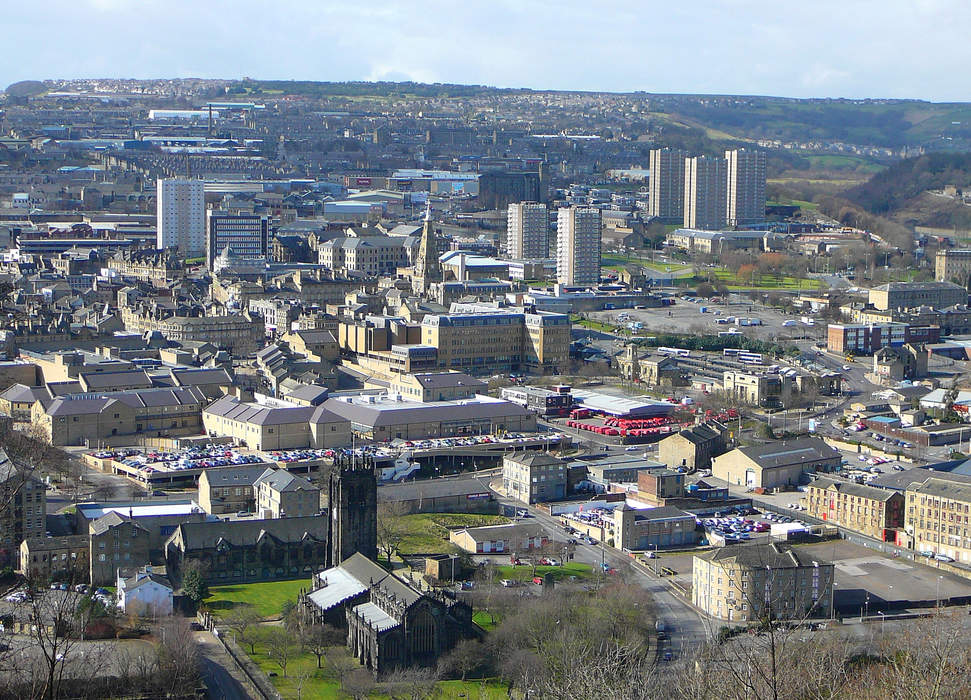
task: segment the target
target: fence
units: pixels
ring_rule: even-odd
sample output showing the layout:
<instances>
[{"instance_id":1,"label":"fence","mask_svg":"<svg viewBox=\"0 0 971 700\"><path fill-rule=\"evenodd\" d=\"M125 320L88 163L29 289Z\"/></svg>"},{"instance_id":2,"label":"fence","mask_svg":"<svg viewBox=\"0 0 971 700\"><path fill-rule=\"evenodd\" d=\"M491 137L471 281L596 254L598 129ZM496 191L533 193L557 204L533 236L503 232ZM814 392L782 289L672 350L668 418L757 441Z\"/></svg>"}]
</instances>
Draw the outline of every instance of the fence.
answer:
<instances>
[{"instance_id":1,"label":"fence","mask_svg":"<svg viewBox=\"0 0 971 700\"><path fill-rule=\"evenodd\" d=\"M254 693L259 700L282 700L282 696L273 686L269 679L263 672L234 642L229 639L217 628L215 618L209 612L198 612L197 617L200 624L210 631L223 647L246 682L247 689Z\"/></svg>"}]
</instances>

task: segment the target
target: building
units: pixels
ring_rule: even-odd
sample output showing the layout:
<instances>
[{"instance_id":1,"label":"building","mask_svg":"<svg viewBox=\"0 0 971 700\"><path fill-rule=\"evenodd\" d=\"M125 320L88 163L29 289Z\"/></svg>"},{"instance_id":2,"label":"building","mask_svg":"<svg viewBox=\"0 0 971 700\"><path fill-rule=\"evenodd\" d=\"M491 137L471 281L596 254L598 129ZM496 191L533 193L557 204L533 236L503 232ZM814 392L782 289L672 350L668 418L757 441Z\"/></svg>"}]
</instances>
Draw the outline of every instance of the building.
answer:
<instances>
[{"instance_id":1,"label":"building","mask_svg":"<svg viewBox=\"0 0 971 700\"><path fill-rule=\"evenodd\" d=\"M507 496L529 504L546 501L562 500L566 495L567 477L566 468L563 461L543 452L526 452L521 454L517 453L503 457L503 488Z\"/></svg>"},{"instance_id":2,"label":"building","mask_svg":"<svg viewBox=\"0 0 971 700\"><path fill-rule=\"evenodd\" d=\"M304 478L284 470L267 469L256 481L253 486L256 502L257 515L265 519L289 517L308 517L320 514L320 489Z\"/></svg>"},{"instance_id":3,"label":"building","mask_svg":"<svg viewBox=\"0 0 971 700\"><path fill-rule=\"evenodd\" d=\"M596 286L600 281L601 249L601 213L599 209L590 207L559 208L557 222L557 281L561 284L572 286Z\"/></svg>"},{"instance_id":4,"label":"building","mask_svg":"<svg viewBox=\"0 0 971 700\"><path fill-rule=\"evenodd\" d=\"M329 518L312 516L264 520L254 519L186 523L179 526L165 544L165 558L169 574L177 581L181 579L187 565L191 562L197 563L204 578L209 585L310 577L326 566Z\"/></svg>"},{"instance_id":5,"label":"building","mask_svg":"<svg viewBox=\"0 0 971 700\"><path fill-rule=\"evenodd\" d=\"M255 450L278 450L308 448L327 449L344 447L351 444L351 426L349 422L323 406L308 406L258 395L254 401L243 401L232 395L225 395L202 410L202 424L207 434L212 437L228 437Z\"/></svg>"},{"instance_id":6,"label":"building","mask_svg":"<svg viewBox=\"0 0 971 700\"><path fill-rule=\"evenodd\" d=\"M499 512L499 503L487 484L474 477L458 477L446 479L418 479L383 485L378 488L378 502L393 504L397 512L410 513L470 513L495 514Z\"/></svg>"},{"instance_id":7,"label":"building","mask_svg":"<svg viewBox=\"0 0 971 700\"><path fill-rule=\"evenodd\" d=\"M971 528L966 519L971 508L971 484L963 479L944 475L913 483L906 487L905 520L905 530L912 539L914 549L919 552L929 552L947 557L966 565L971 563Z\"/></svg>"},{"instance_id":8,"label":"building","mask_svg":"<svg viewBox=\"0 0 971 700\"><path fill-rule=\"evenodd\" d=\"M162 178L157 181L157 247L161 249L176 247L186 257L205 255L206 245L206 217L204 183L200 180L172 178Z\"/></svg>"},{"instance_id":9,"label":"building","mask_svg":"<svg viewBox=\"0 0 971 700\"><path fill-rule=\"evenodd\" d=\"M550 544L551 538L543 526L537 523L510 523L503 525L469 528L453 530L449 533L449 541L464 551L475 554L492 553L522 553L540 549Z\"/></svg>"},{"instance_id":10,"label":"building","mask_svg":"<svg viewBox=\"0 0 971 700\"><path fill-rule=\"evenodd\" d=\"M573 405L573 397L568 386L558 386L554 391L540 387L521 386L519 387L504 387L501 391L501 398L518 404L524 407L540 416L547 417L564 416L568 414Z\"/></svg>"},{"instance_id":11,"label":"building","mask_svg":"<svg viewBox=\"0 0 971 700\"><path fill-rule=\"evenodd\" d=\"M671 506L635 509L622 502L612 513L614 542L615 548L633 551L641 551L667 547L694 546L699 541L694 515Z\"/></svg>"},{"instance_id":12,"label":"building","mask_svg":"<svg viewBox=\"0 0 971 700\"><path fill-rule=\"evenodd\" d=\"M762 445L737 448L712 460L712 475L727 482L731 485L762 488L767 490L798 486L808 474L833 472L839 469L841 464L841 454L817 437L806 437L792 440L775 441Z\"/></svg>"},{"instance_id":13,"label":"building","mask_svg":"<svg viewBox=\"0 0 971 700\"><path fill-rule=\"evenodd\" d=\"M878 540L896 543L898 533L904 526L905 496L900 492L819 476L807 485L805 500L808 515L834 525L860 533Z\"/></svg>"},{"instance_id":14,"label":"building","mask_svg":"<svg viewBox=\"0 0 971 700\"><path fill-rule=\"evenodd\" d=\"M244 259L265 261L267 257L269 237L269 222L267 216L252 214L233 214L227 211L210 210L206 211L206 257L207 267L212 271L216 258L227 248L234 257Z\"/></svg>"},{"instance_id":15,"label":"building","mask_svg":"<svg viewBox=\"0 0 971 700\"><path fill-rule=\"evenodd\" d=\"M339 237L321 243L317 249L319 263L339 273L356 273L369 277L394 274L397 269L406 267L412 264L417 249L418 239L414 237L384 236L368 236L364 237Z\"/></svg>"},{"instance_id":16,"label":"building","mask_svg":"<svg viewBox=\"0 0 971 700\"><path fill-rule=\"evenodd\" d=\"M199 477L198 494L198 503L207 513L217 515L242 512L256 513L256 497L253 484L267 472L267 466L263 464L205 469Z\"/></svg>"},{"instance_id":17,"label":"building","mask_svg":"<svg viewBox=\"0 0 971 700\"><path fill-rule=\"evenodd\" d=\"M550 230L548 209L546 205L538 202L521 202L508 205L506 245L506 255L515 259L544 258L550 256L549 234Z\"/></svg>"},{"instance_id":18,"label":"building","mask_svg":"<svg viewBox=\"0 0 971 700\"><path fill-rule=\"evenodd\" d=\"M782 408L786 403L790 394L791 383L788 379L777 373L758 373L734 371L724 371L723 376L723 389L726 395L732 397L740 403L747 405L775 409Z\"/></svg>"},{"instance_id":19,"label":"building","mask_svg":"<svg viewBox=\"0 0 971 700\"><path fill-rule=\"evenodd\" d=\"M922 345L917 345L908 343L900 347L884 347L874 353L872 374L884 383L895 383L900 381L917 379L926 377L928 372L929 351Z\"/></svg>"},{"instance_id":20,"label":"building","mask_svg":"<svg viewBox=\"0 0 971 700\"><path fill-rule=\"evenodd\" d=\"M721 455L726 451L725 426L714 422L696 425L664 438L658 444L658 460L673 468L682 467L691 472L710 469L712 458Z\"/></svg>"},{"instance_id":21,"label":"building","mask_svg":"<svg viewBox=\"0 0 971 700\"><path fill-rule=\"evenodd\" d=\"M89 545L90 575L89 580L92 586L115 586L118 568L138 567L150 563L150 532L131 517L112 510L88 525Z\"/></svg>"},{"instance_id":22,"label":"building","mask_svg":"<svg viewBox=\"0 0 971 700\"><path fill-rule=\"evenodd\" d=\"M968 303L969 297L967 288L949 281L936 281L934 282L892 282L869 290L868 301L876 310L892 310L911 309L924 306L940 309Z\"/></svg>"},{"instance_id":23,"label":"building","mask_svg":"<svg viewBox=\"0 0 971 700\"><path fill-rule=\"evenodd\" d=\"M829 618L832 614L834 573L834 564L807 555L801 551L779 543L731 545L693 556L692 604L710 616L723 620L744 622L765 619Z\"/></svg>"},{"instance_id":24,"label":"building","mask_svg":"<svg viewBox=\"0 0 971 700\"><path fill-rule=\"evenodd\" d=\"M542 172L511 172L491 171L482 173L478 177L478 205L484 209L504 210L512 203L527 201L536 202L543 202L547 201L545 179Z\"/></svg>"},{"instance_id":25,"label":"building","mask_svg":"<svg viewBox=\"0 0 971 700\"><path fill-rule=\"evenodd\" d=\"M118 610L127 614L155 618L159 616L171 615L173 611L173 587L167 577L153 571L152 566L147 565L130 572L119 572L116 584L116 597Z\"/></svg>"},{"instance_id":26,"label":"building","mask_svg":"<svg viewBox=\"0 0 971 700\"><path fill-rule=\"evenodd\" d=\"M684 213L683 224L685 228L694 229L717 230L724 228L726 224L727 206L727 177L726 160L719 158L699 156L686 159L684 169Z\"/></svg>"},{"instance_id":27,"label":"building","mask_svg":"<svg viewBox=\"0 0 971 700\"><path fill-rule=\"evenodd\" d=\"M684 473L670 469L653 467L648 463L645 468L637 473L637 490L639 495L651 503L662 504L668 499L683 498L685 493L685 480Z\"/></svg>"},{"instance_id":28,"label":"building","mask_svg":"<svg viewBox=\"0 0 971 700\"><path fill-rule=\"evenodd\" d=\"M766 152L746 149L737 149L725 151L727 175L727 211L726 218L729 226L738 226L762 222L765 218L766 184Z\"/></svg>"},{"instance_id":29,"label":"building","mask_svg":"<svg viewBox=\"0 0 971 700\"><path fill-rule=\"evenodd\" d=\"M966 288L971 274L971 249L942 249L937 252L935 260L935 280L953 282Z\"/></svg>"},{"instance_id":30,"label":"building","mask_svg":"<svg viewBox=\"0 0 971 700\"><path fill-rule=\"evenodd\" d=\"M478 628L472 623L472 607L447 596L424 594L360 554L355 554L314 577L313 590L301 595L299 605L313 621L347 626L347 643L352 653L364 667L377 676L398 668L433 665L461 639L478 636Z\"/></svg>"},{"instance_id":31,"label":"building","mask_svg":"<svg viewBox=\"0 0 971 700\"><path fill-rule=\"evenodd\" d=\"M6 452L0 449L0 501L5 505L0 512L0 560L3 552L7 552L8 564L16 566L17 551L24 540L43 537L47 529L46 520L47 516L46 485L34 475L31 467L18 465L11 461Z\"/></svg>"},{"instance_id":32,"label":"building","mask_svg":"<svg viewBox=\"0 0 971 700\"><path fill-rule=\"evenodd\" d=\"M473 398L476 394L487 393L488 383L470 376L462 372L447 371L443 372L400 374L394 376L389 386L389 391L399 393L414 401L425 403L439 401L453 401Z\"/></svg>"},{"instance_id":33,"label":"building","mask_svg":"<svg viewBox=\"0 0 971 700\"><path fill-rule=\"evenodd\" d=\"M892 322L877 324L829 324L827 331L827 347L830 352L841 354L850 354L871 355L883 347L898 347L908 343L922 344L927 343L937 343L940 339L940 328L936 326L913 326L909 324Z\"/></svg>"},{"instance_id":34,"label":"building","mask_svg":"<svg viewBox=\"0 0 971 700\"><path fill-rule=\"evenodd\" d=\"M443 281L443 275L436 235L431 216L430 201L426 206L422 233L414 259L414 263L411 270L412 290L421 293L427 292L430 284Z\"/></svg>"},{"instance_id":35,"label":"building","mask_svg":"<svg viewBox=\"0 0 971 700\"><path fill-rule=\"evenodd\" d=\"M650 172L649 183L648 216L658 218L664 223L681 223L684 219L685 167L686 153L680 150L664 148L651 150L649 156L649 166Z\"/></svg>"},{"instance_id":36,"label":"building","mask_svg":"<svg viewBox=\"0 0 971 700\"><path fill-rule=\"evenodd\" d=\"M717 256L732 251L746 251L755 253L772 251L781 247L786 237L769 231L729 231L680 228L667 234L665 241L671 245L689 252Z\"/></svg>"},{"instance_id":37,"label":"building","mask_svg":"<svg viewBox=\"0 0 971 700\"><path fill-rule=\"evenodd\" d=\"M210 518L203 509L192 500L143 501L134 501L126 503L103 504L97 503L84 503L76 505L75 528L77 532L90 532L92 524L113 513L136 523L148 533L148 556L155 559L160 558L165 542L179 524L186 522L201 522ZM129 562L126 566L134 565Z\"/></svg>"},{"instance_id":38,"label":"building","mask_svg":"<svg viewBox=\"0 0 971 700\"><path fill-rule=\"evenodd\" d=\"M21 542L18 572L35 585L48 581L81 582L89 580L89 538L87 534L52 537L30 537Z\"/></svg>"},{"instance_id":39,"label":"building","mask_svg":"<svg viewBox=\"0 0 971 700\"><path fill-rule=\"evenodd\" d=\"M503 432L531 432L536 430L536 417L517 404L483 395L461 400L424 403L408 400L398 394L344 396L328 399L323 405L327 410L350 422L351 430L362 439L376 441L399 439L410 440L469 435L493 435Z\"/></svg>"}]
</instances>

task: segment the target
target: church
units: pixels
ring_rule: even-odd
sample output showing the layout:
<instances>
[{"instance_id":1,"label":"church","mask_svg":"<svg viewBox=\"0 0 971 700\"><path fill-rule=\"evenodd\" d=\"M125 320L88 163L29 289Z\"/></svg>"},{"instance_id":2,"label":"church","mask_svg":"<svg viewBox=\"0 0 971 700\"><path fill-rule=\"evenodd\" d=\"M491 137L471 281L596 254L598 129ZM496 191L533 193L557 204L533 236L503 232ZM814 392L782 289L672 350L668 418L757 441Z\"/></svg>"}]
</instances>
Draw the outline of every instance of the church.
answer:
<instances>
[{"instance_id":1,"label":"church","mask_svg":"<svg viewBox=\"0 0 971 700\"><path fill-rule=\"evenodd\" d=\"M376 676L402 667L433 665L461 639L479 636L483 633L472 621L472 607L443 592L435 595L423 594L373 561L358 553L352 555L339 565L318 574L314 579L314 589L301 594L299 601L302 612L314 622L347 626L347 645L358 660Z\"/></svg>"}]
</instances>

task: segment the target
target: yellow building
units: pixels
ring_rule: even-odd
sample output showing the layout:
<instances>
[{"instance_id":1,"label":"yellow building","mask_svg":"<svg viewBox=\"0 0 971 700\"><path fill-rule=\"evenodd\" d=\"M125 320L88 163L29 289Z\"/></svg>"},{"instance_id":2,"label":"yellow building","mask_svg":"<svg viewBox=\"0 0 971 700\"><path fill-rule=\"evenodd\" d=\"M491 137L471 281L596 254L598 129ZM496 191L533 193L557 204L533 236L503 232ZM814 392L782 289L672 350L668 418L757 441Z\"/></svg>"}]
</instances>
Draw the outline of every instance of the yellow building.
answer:
<instances>
[{"instance_id":1,"label":"yellow building","mask_svg":"<svg viewBox=\"0 0 971 700\"><path fill-rule=\"evenodd\" d=\"M964 480L933 477L919 483L912 483L906 490L905 530L913 539L913 548L920 552L929 552L949 558L964 564L971 563L971 526L968 514L971 510L971 484Z\"/></svg>"},{"instance_id":2,"label":"yellow building","mask_svg":"<svg viewBox=\"0 0 971 700\"><path fill-rule=\"evenodd\" d=\"M343 447L351 444L350 422L336 415L322 406L306 406L261 396L254 402L242 401L235 396L227 395L217 400L203 410L202 420L205 431L209 436L233 438L237 443L256 450L279 450L309 448L326 449Z\"/></svg>"},{"instance_id":3,"label":"yellow building","mask_svg":"<svg viewBox=\"0 0 971 700\"><path fill-rule=\"evenodd\" d=\"M769 614L775 619L828 618L832 611L834 572L833 564L807 555L786 545L772 543L725 546L693 557L692 604L714 618L732 621L747 621L764 619Z\"/></svg>"}]
</instances>

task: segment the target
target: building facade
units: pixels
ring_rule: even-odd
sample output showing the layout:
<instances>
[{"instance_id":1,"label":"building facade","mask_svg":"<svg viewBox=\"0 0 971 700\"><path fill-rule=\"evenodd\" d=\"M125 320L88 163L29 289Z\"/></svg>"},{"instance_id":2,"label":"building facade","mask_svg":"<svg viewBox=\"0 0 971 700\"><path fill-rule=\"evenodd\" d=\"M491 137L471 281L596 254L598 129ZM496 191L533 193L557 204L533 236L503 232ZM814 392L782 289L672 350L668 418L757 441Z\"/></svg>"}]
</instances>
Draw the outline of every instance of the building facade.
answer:
<instances>
[{"instance_id":1,"label":"building facade","mask_svg":"<svg viewBox=\"0 0 971 700\"><path fill-rule=\"evenodd\" d=\"M164 178L157 181L157 246L162 249L175 247L187 257L204 255L205 250L206 232L204 183L200 180L173 178Z\"/></svg>"},{"instance_id":2,"label":"building facade","mask_svg":"<svg viewBox=\"0 0 971 700\"><path fill-rule=\"evenodd\" d=\"M503 486L507 496L528 504L563 499L566 494L567 478L565 464L560 460L546 453L538 452L522 453L503 457Z\"/></svg>"},{"instance_id":3,"label":"building facade","mask_svg":"<svg viewBox=\"0 0 971 700\"><path fill-rule=\"evenodd\" d=\"M799 485L807 475L814 473L828 473L838 470L841 465L841 454L817 437L805 437L792 440L775 441L764 445L737 448L712 460L712 476L725 481L730 485L769 489L793 487Z\"/></svg>"},{"instance_id":4,"label":"building facade","mask_svg":"<svg viewBox=\"0 0 971 700\"><path fill-rule=\"evenodd\" d=\"M779 543L749 545L731 545L693 556L692 601L695 607L718 619L743 622L770 618L775 619L829 618L832 613L834 573L834 564L809 556Z\"/></svg>"},{"instance_id":5,"label":"building facade","mask_svg":"<svg viewBox=\"0 0 971 700\"><path fill-rule=\"evenodd\" d=\"M206 257L207 267L212 270L216 258L227 248L234 257L255 260L266 260L268 251L269 233L269 222L266 216L251 214L233 214L227 211L207 210L206 215Z\"/></svg>"},{"instance_id":6,"label":"building facade","mask_svg":"<svg viewBox=\"0 0 971 700\"><path fill-rule=\"evenodd\" d=\"M953 282L962 286L966 287L971 273L971 249L944 249L937 252L935 260L935 280Z\"/></svg>"},{"instance_id":7,"label":"building facade","mask_svg":"<svg viewBox=\"0 0 971 700\"><path fill-rule=\"evenodd\" d=\"M507 221L506 254L514 259L535 258L546 258L550 255L549 236L549 218L547 206L543 203L531 202L511 203L508 208Z\"/></svg>"},{"instance_id":8,"label":"building facade","mask_svg":"<svg viewBox=\"0 0 971 700\"><path fill-rule=\"evenodd\" d=\"M686 159L684 169L684 211L683 226L690 229L717 230L725 227L727 211L727 176L726 161L721 158L699 156Z\"/></svg>"},{"instance_id":9,"label":"building facade","mask_svg":"<svg viewBox=\"0 0 971 700\"><path fill-rule=\"evenodd\" d=\"M601 213L599 209L590 207L559 208L557 222L557 281L562 284L573 286L596 286L600 280L601 250Z\"/></svg>"},{"instance_id":10,"label":"building facade","mask_svg":"<svg viewBox=\"0 0 971 700\"><path fill-rule=\"evenodd\" d=\"M684 216L684 195L685 189L684 180L686 152L675 149L651 149L649 156L650 177L649 182L648 216L660 218L663 223L682 223Z\"/></svg>"},{"instance_id":11,"label":"building facade","mask_svg":"<svg viewBox=\"0 0 971 700\"><path fill-rule=\"evenodd\" d=\"M766 183L766 156L764 152L746 149L738 149L725 151L727 178L727 222L731 227L761 222L765 219Z\"/></svg>"},{"instance_id":12,"label":"building facade","mask_svg":"<svg viewBox=\"0 0 971 700\"><path fill-rule=\"evenodd\" d=\"M930 478L918 483L914 483L906 488L905 529L912 539L914 549L920 552L928 552L949 557L963 564L971 564L971 525L968 520L971 509L971 484L945 478Z\"/></svg>"},{"instance_id":13,"label":"building facade","mask_svg":"<svg viewBox=\"0 0 971 700\"><path fill-rule=\"evenodd\" d=\"M876 310L892 310L911 309L924 306L941 309L957 305L967 305L969 297L967 288L949 281L937 281L933 282L892 282L869 290L868 301Z\"/></svg>"},{"instance_id":14,"label":"building facade","mask_svg":"<svg viewBox=\"0 0 971 700\"><path fill-rule=\"evenodd\" d=\"M805 500L808 514L831 524L850 529L881 541L896 542L898 532L904 528L905 495L895 491L848 482L839 481L825 477L819 477L808 485Z\"/></svg>"},{"instance_id":15,"label":"building facade","mask_svg":"<svg viewBox=\"0 0 971 700\"><path fill-rule=\"evenodd\" d=\"M913 326L909 324L892 322L877 324L829 324L827 330L827 347L830 352L841 354L850 354L871 355L880 349L886 347L899 347L909 343L921 344L939 342L942 330L937 326Z\"/></svg>"}]
</instances>

